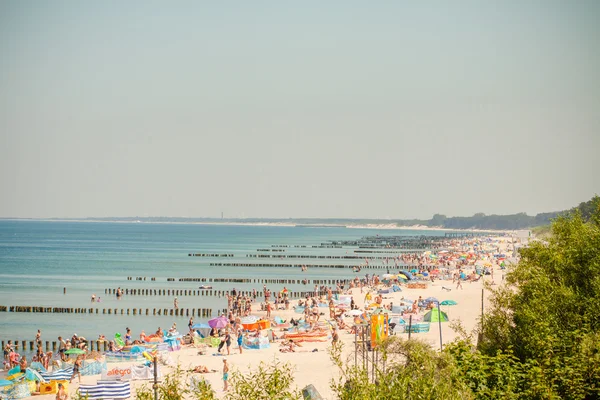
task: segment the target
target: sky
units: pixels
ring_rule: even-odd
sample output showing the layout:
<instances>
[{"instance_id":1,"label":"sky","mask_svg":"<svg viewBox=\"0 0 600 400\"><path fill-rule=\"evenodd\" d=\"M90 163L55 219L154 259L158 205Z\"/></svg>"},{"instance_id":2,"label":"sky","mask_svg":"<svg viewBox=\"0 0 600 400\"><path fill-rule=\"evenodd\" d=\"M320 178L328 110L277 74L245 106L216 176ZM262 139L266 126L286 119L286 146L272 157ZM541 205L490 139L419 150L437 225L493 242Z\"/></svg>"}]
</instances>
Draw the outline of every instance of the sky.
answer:
<instances>
[{"instance_id":1,"label":"sky","mask_svg":"<svg viewBox=\"0 0 600 400\"><path fill-rule=\"evenodd\" d=\"M430 218L435 212L451 216L544 212L568 209L600 192L600 1L385 1L225 2L191 1L0 1L0 217L61 218L147 216L197 217L344 218Z\"/></svg>"}]
</instances>

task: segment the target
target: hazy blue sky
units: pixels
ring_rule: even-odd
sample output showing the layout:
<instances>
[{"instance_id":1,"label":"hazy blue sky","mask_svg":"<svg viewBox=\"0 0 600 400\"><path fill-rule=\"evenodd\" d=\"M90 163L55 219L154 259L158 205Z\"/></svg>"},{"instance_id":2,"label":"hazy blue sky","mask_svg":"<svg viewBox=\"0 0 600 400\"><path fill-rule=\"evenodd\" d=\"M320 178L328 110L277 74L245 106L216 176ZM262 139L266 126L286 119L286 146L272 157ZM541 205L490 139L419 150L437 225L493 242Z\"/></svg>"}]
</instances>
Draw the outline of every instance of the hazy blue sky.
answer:
<instances>
[{"instance_id":1,"label":"hazy blue sky","mask_svg":"<svg viewBox=\"0 0 600 400\"><path fill-rule=\"evenodd\" d=\"M484 213L542 212L570 208L600 191L600 1L337 1L291 2L13 1L0 0L0 217L166 216L226 217L428 217L437 212L451 216Z\"/></svg>"}]
</instances>

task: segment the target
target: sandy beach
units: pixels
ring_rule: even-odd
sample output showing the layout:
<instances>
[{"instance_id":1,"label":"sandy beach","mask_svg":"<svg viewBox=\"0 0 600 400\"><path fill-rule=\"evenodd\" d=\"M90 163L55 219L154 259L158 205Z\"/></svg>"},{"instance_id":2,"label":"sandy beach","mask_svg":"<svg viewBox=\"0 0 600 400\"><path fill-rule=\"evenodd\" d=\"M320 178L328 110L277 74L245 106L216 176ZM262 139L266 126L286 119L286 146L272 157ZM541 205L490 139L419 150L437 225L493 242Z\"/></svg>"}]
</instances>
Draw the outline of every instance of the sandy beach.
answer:
<instances>
[{"instance_id":1,"label":"sandy beach","mask_svg":"<svg viewBox=\"0 0 600 400\"><path fill-rule=\"evenodd\" d=\"M331 338L326 342L306 342L294 353L283 353L279 351L280 347L279 341L272 342L268 348L258 350L246 349L240 355L234 335L231 348L231 354L227 356L231 371L237 370L244 372L256 367L261 361L268 363L275 360L291 363L295 371L294 376L298 390L309 384L313 384L324 399L336 399L330 387L331 380L337 376L338 370L333 364L327 351L331 346ZM420 298L436 297L439 301L454 300L458 304L453 306L442 306L442 311L446 312L451 321L460 321L468 332L476 327L478 318L481 314L482 298L482 290L484 297L484 307L487 306L489 291L483 291L484 282L494 280L496 284L502 284L504 271L498 264L493 264L493 275L485 275L475 282L462 282L462 289L450 280L427 281L426 288L409 288L405 285L401 285L401 291L383 294L383 305L393 304L398 305L405 299L416 300ZM161 367L163 375L170 373L178 363L183 370L190 370L195 366L202 365L217 372L196 375L201 376L209 382L217 394L218 398L225 398L226 394L223 390L222 369L223 365L222 356L217 354L217 349L209 347L206 354L199 355L197 349L191 346L182 346L180 351L168 352L174 365ZM439 323L431 323L429 332L412 334L411 339L422 340L428 343L436 350L440 347L440 327ZM357 307L364 311L366 292L384 287L380 284L379 287L363 288L353 288L346 292L352 295ZM340 328L340 339L344 345L344 357L354 354L354 335ZM451 342L458 334L452 330L449 322L442 322L441 327L443 343ZM272 318L278 316L287 321L301 316L290 307L290 310L272 310ZM511 244L501 238L495 238L501 252L506 252ZM266 317L266 312L259 309L260 304L254 303L251 315ZM101 376L82 376L81 383L94 384ZM132 398L135 394L135 388L145 384L150 385L149 381L134 380L132 384ZM108 363L108 368L131 366L130 362ZM74 396L79 385L76 378L69 388L70 395ZM329 308L321 307L322 319L329 316ZM281 335L285 332L274 326L274 334ZM418 321L426 311L422 310L414 317ZM352 326L352 317L347 315L344 321ZM44 399L54 399L54 395L35 396ZM407 333L395 333L405 338L409 337ZM290 305L296 305L298 301L294 300ZM134 338L139 333L133 332Z\"/></svg>"}]
</instances>

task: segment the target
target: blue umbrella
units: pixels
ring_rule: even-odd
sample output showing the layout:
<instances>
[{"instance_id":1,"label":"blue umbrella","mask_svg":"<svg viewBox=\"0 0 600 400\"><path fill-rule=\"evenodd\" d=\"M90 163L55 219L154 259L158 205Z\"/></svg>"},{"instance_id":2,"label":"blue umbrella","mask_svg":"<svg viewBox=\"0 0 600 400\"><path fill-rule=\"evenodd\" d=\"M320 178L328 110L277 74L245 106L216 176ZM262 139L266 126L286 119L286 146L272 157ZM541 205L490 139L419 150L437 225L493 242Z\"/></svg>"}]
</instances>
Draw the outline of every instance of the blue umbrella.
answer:
<instances>
[{"instance_id":1,"label":"blue umbrella","mask_svg":"<svg viewBox=\"0 0 600 400\"><path fill-rule=\"evenodd\" d=\"M192 329L208 329L212 328L207 324L203 323L197 323L199 324L194 324L192 327Z\"/></svg>"},{"instance_id":2,"label":"blue umbrella","mask_svg":"<svg viewBox=\"0 0 600 400\"><path fill-rule=\"evenodd\" d=\"M431 302L438 303L438 302L437 298L433 297L429 297L424 300L425 303Z\"/></svg>"},{"instance_id":3,"label":"blue umbrella","mask_svg":"<svg viewBox=\"0 0 600 400\"><path fill-rule=\"evenodd\" d=\"M7 380L0 380L0 387L8 386L14 384L14 382Z\"/></svg>"}]
</instances>

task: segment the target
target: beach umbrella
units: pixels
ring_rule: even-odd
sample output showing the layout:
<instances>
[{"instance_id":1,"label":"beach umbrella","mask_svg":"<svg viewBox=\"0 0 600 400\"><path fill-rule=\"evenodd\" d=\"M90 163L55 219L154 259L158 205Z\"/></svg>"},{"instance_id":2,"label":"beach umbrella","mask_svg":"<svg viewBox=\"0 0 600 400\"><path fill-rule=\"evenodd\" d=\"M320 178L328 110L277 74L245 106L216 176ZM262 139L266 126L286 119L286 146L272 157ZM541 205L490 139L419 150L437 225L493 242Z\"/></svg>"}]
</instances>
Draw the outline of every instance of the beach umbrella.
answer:
<instances>
[{"instance_id":1,"label":"beach umbrella","mask_svg":"<svg viewBox=\"0 0 600 400\"><path fill-rule=\"evenodd\" d=\"M222 316L215 318L208 321L209 326L212 328L220 329L225 327L227 326L229 322L227 318L223 316Z\"/></svg>"},{"instance_id":2,"label":"beach umbrella","mask_svg":"<svg viewBox=\"0 0 600 400\"><path fill-rule=\"evenodd\" d=\"M65 350L65 354L75 354L79 355L87 353L83 350L78 348L72 348L66 351Z\"/></svg>"},{"instance_id":3,"label":"beach umbrella","mask_svg":"<svg viewBox=\"0 0 600 400\"><path fill-rule=\"evenodd\" d=\"M452 306L450 305L457 305L458 303L456 301L452 300L445 300L440 303L442 305Z\"/></svg>"},{"instance_id":4,"label":"beach umbrella","mask_svg":"<svg viewBox=\"0 0 600 400\"><path fill-rule=\"evenodd\" d=\"M13 384L15 382L13 382L9 380L0 380L0 387L8 386Z\"/></svg>"},{"instance_id":5,"label":"beach umbrella","mask_svg":"<svg viewBox=\"0 0 600 400\"><path fill-rule=\"evenodd\" d=\"M192 329L208 329L212 328L207 324L203 323L197 323L199 324L194 324L192 327Z\"/></svg>"},{"instance_id":6,"label":"beach umbrella","mask_svg":"<svg viewBox=\"0 0 600 400\"><path fill-rule=\"evenodd\" d=\"M396 277L395 275L391 274L383 274L382 277L384 279L395 279Z\"/></svg>"},{"instance_id":7,"label":"beach umbrella","mask_svg":"<svg viewBox=\"0 0 600 400\"><path fill-rule=\"evenodd\" d=\"M438 301L437 298L433 297L429 297L424 300L425 303L432 302L436 303L437 305Z\"/></svg>"},{"instance_id":8,"label":"beach umbrella","mask_svg":"<svg viewBox=\"0 0 600 400\"><path fill-rule=\"evenodd\" d=\"M363 314L364 313L360 310L354 309L355 310L350 310L348 313L349 315L354 316L359 316Z\"/></svg>"}]
</instances>

